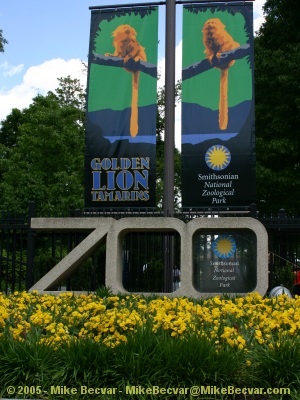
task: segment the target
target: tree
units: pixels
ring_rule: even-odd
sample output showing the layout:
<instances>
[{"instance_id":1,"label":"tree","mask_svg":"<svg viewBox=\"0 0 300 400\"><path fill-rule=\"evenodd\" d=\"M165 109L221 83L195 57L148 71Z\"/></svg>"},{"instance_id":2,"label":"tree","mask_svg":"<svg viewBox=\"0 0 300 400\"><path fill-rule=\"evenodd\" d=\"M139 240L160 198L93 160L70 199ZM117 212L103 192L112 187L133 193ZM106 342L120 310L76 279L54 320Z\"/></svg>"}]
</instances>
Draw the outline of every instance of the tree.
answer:
<instances>
[{"instance_id":1,"label":"tree","mask_svg":"<svg viewBox=\"0 0 300 400\"><path fill-rule=\"evenodd\" d=\"M36 201L38 211L54 213L58 215L68 209L70 205L83 208L84 137L84 92L78 81L67 78L58 80L60 83L56 93L49 92L46 96L39 95L33 99L33 103L28 108L21 111L15 109L3 122L0 131L1 146L0 151L0 171L1 175L0 190L0 203L3 210L8 211L23 212L27 210L28 201ZM68 93L73 97L64 96L63 93Z\"/></svg>"},{"instance_id":2,"label":"tree","mask_svg":"<svg viewBox=\"0 0 300 400\"><path fill-rule=\"evenodd\" d=\"M55 215L66 212L71 205L81 209L84 205L83 200L84 172L84 130L85 108L85 93L80 85L78 80L68 77L58 79L59 85L54 94L50 92L45 96L38 95L27 109L22 110L14 109L1 124L0 131L0 199L1 209L5 211L26 212L29 201L35 201L39 212L48 213ZM158 94L157 133L157 206L162 209L163 197L164 163L164 117L165 91L163 87ZM179 151L175 148L175 206L179 204L180 194L180 176L181 168ZM176 102L180 97L181 83L176 84Z\"/></svg>"},{"instance_id":3,"label":"tree","mask_svg":"<svg viewBox=\"0 0 300 400\"><path fill-rule=\"evenodd\" d=\"M73 107L79 110L82 118L84 117L86 101L86 94L81 85L79 79L73 79L69 76L64 78L58 78L59 85L55 92L58 99L59 104L62 106Z\"/></svg>"},{"instance_id":4,"label":"tree","mask_svg":"<svg viewBox=\"0 0 300 400\"><path fill-rule=\"evenodd\" d=\"M9 148L16 146L18 138L19 133L19 129L22 123L22 121L23 113L18 109L13 109L11 113L7 116L5 120L1 122L0 137L0 143Z\"/></svg>"},{"instance_id":5,"label":"tree","mask_svg":"<svg viewBox=\"0 0 300 400\"><path fill-rule=\"evenodd\" d=\"M258 208L261 212L277 213L280 208L285 208L288 213L295 213L300 211L300 76L300 47L299 16L295 11L299 4L294 0L267 0L264 7L266 15L266 21L261 28L258 35L255 39L255 72L256 114L257 186Z\"/></svg>"},{"instance_id":6,"label":"tree","mask_svg":"<svg viewBox=\"0 0 300 400\"><path fill-rule=\"evenodd\" d=\"M4 52L4 45L7 44L8 44L8 42L3 36L3 30L0 30L0 52Z\"/></svg>"},{"instance_id":7,"label":"tree","mask_svg":"<svg viewBox=\"0 0 300 400\"><path fill-rule=\"evenodd\" d=\"M265 22L260 29L258 38L260 43L266 48L270 50L277 50L283 46L291 44L299 44L300 40L300 34L299 30L300 16L297 11L299 7L299 2L296 0L266 0L263 8L266 17Z\"/></svg>"},{"instance_id":8,"label":"tree","mask_svg":"<svg viewBox=\"0 0 300 400\"><path fill-rule=\"evenodd\" d=\"M3 175L6 170L7 172L7 161L11 153L16 145L19 132L19 128L22 120L22 115L21 111L17 109L13 109L10 115L7 116L6 120L2 121L2 125L0 131L0 182L4 181L3 180ZM1 200L1 194L0 197Z\"/></svg>"}]
</instances>

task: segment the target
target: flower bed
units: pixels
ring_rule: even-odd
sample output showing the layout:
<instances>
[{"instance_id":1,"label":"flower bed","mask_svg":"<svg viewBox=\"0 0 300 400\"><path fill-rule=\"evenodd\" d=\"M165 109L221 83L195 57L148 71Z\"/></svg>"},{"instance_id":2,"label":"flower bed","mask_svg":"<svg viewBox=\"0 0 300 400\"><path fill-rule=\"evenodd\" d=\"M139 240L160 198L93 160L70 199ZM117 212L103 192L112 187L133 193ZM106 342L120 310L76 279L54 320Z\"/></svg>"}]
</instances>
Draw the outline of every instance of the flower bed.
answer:
<instances>
[{"instance_id":1,"label":"flower bed","mask_svg":"<svg viewBox=\"0 0 300 400\"><path fill-rule=\"evenodd\" d=\"M63 293L57 297L52 295L40 295L36 292L31 294L26 292L20 293L16 292L8 297L0 293L0 336L11 334L15 340L25 341L28 335L33 334L38 338L39 342L57 346L60 342L75 339L82 339L89 338L97 342L102 342L108 346L113 347L127 341L127 337L135 332L137 328L149 323L154 333L160 330L168 332L171 337L183 337L187 332L206 337L217 345L221 343L242 349L250 349L255 343L273 346L273 342L285 336L294 337L300 332L300 297L289 299L284 295L272 299L260 297L256 292L245 297L227 298L216 297L200 301L194 301L187 298L156 298L151 300L135 295L121 297L117 296L101 298L93 294L85 295L77 295L69 293Z\"/></svg>"},{"instance_id":2,"label":"flower bed","mask_svg":"<svg viewBox=\"0 0 300 400\"><path fill-rule=\"evenodd\" d=\"M263 298L255 292L245 297L216 297L204 300L196 300L185 298L150 297L146 298L137 295L100 297L94 294L84 295L66 293L56 296L22 292L7 296L0 293L0 383L6 386L8 381L43 385L46 394L50 384L85 384L89 382L99 385L114 385L119 388L129 382L133 385L180 385L185 387L200 382L204 385L259 385L265 387L289 387L294 394L299 390L300 344L298 337L300 329L300 298L289 299L284 295L274 298ZM45 364L44 374L37 373L41 363ZM26 363L28 359L34 364L28 372ZM18 375L16 365L22 365ZM294 398L290 396L274 398Z\"/></svg>"}]
</instances>

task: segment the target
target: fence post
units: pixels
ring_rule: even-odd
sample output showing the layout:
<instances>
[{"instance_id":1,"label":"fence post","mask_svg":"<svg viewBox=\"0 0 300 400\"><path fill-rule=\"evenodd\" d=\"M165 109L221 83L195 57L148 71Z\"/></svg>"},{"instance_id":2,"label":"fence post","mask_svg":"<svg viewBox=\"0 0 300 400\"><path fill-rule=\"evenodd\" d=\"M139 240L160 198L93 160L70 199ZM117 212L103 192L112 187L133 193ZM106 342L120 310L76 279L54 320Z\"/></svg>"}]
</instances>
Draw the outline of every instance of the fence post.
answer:
<instances>
[{"instance_id":1,"label":"fence post","mask_svg":"<svg viewBox=\"0 0 300 400\"><path fill-rule=\"evenodd\" d=\"M28 220L27 241L27 255L26 276L26 290L28 290L33 286L34 282L33 275L34 253L35 245L34 240L35 242L35 232L31 227L31 218L34 218L36 215L36 211L35 202L29 202L28 211Z\"/></svg>"},{"instance_id":2,"label":"fence post","mask_svg":"<svg viewBox=\"0 0 300 400\"><path fill-rule=\"evenodd\" d=\"M274 250L275 252L274 243L274 231L272 230L268 230L268 261L269 281L269 292L273 287L274 283L274 274L275 270L274 263Z\"/></svg>"},{"instance_id":3,"label":"fence post","mask_svg":"<svg viewBox=\"0 0 300 400\"><path fill-rule=\"evenodd\" d=\"M281 208L279 211L278 217L282 219L287 217L285 210L286 209Z\"/></svg>"},{"instance_id":4,"label":"fence post","mask_svg":"<svg viewBox=\"0 0 300 400\"><path fill-rule=\"evenodd\" d=\"M258 214L257 209L257 205L254 203L253 202L250 206L250 216L253 218L257 218Z\"/></svg>"}]
</instances>

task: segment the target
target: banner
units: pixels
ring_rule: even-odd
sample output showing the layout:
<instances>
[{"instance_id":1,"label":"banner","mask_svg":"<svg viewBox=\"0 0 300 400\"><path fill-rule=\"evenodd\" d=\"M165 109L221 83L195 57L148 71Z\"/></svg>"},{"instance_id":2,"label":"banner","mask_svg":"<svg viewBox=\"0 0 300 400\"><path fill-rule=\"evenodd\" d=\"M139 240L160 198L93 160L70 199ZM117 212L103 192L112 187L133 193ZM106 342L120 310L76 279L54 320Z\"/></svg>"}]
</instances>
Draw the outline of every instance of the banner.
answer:
<instances>
[{"instance_id":1,"label":"banner","mask_svg":"<svg viewBox=\"0 0 300 400\"><path fill-rule=\"evenodd\" d=\"M85 156L85 204L86 208L103 207L155 207L155 179L156 123L157 73L158 20L158 7L139 8L92 11L89 56L86 125Z\"/></svg>"},{"instance_id":2,"label":"banner","mask_svg":"<svg viewBox=\"0 0 300 400\"><path fill-rule=\"evenodd\" d=\"M253 22L253 14L252 3L244 3L184 6L183 13L182 126L182 208L216 208L235 209L247 207L255 201L255 149L254 126L254 89Z\"/></svg>"}]
</instances>

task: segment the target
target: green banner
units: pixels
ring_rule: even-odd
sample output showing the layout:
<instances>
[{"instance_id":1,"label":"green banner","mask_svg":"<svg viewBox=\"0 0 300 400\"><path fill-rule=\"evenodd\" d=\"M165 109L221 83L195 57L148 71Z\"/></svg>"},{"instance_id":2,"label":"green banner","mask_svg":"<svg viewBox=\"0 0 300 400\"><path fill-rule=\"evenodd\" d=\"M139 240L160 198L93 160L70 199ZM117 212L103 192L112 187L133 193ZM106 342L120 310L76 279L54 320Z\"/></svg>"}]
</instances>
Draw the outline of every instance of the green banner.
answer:
<instances>
[{"instance_id":1,"label":"green banner","mask_svg":"<svg viewBox=\"0 0 300 400\"><path fill-rule=\"evenodd\" d=\"M85 157L85 204L87 208L102 207L155 207L155 184L156 122L157 74L158 22L158 7L138 7L133 9L103 10L92 11L89 56Z\"/></svg>"},{"instance_id":2,"label":"green banner","mask_svg":"<svg viewBox=\"0 0 300 400\"><path fill-rule=\"evenodd\" d=\"M254 102L253 12L251 3L244 3L184 6L183 15L182 126L182 208L232 208L247 207L255 201Z\"/></svg>"}]
</instances>

